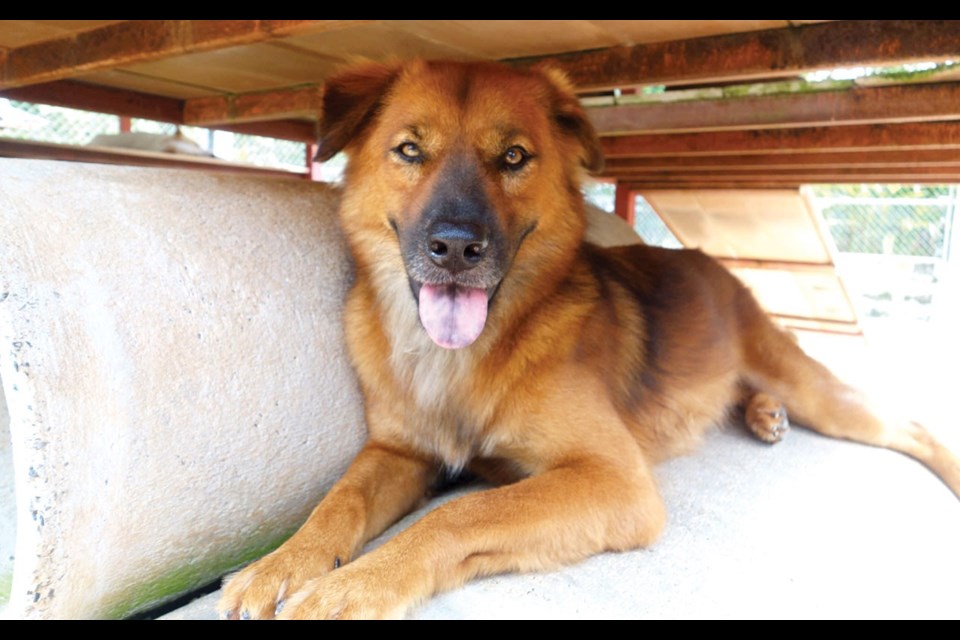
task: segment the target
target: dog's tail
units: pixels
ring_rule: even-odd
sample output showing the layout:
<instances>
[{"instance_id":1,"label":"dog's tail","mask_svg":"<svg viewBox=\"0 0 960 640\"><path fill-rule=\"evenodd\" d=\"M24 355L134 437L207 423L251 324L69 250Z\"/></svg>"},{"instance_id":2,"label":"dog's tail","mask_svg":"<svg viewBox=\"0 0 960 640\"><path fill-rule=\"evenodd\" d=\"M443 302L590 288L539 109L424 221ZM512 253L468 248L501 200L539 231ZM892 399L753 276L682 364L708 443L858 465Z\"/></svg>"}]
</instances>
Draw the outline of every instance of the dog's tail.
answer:
<instances>
[{"instance_id":1,"label":"dog's tail","mask_svg":"<svg viewBox=\"0 0 960 640\"><path fill-rule=\"evenodd\" d=\"M743 343L744 379L751 387L773 395L783 403L792 420L822 434L899 451L918 460L932 470L960 499L960 459L936 439L922 426L910 420L894 417L889 412L878 410L864 394L840 380L824 366L806 354L792 337L768 318L751 297L743 299L741 316L747 330Z\"/></svg>"}]
</instances>

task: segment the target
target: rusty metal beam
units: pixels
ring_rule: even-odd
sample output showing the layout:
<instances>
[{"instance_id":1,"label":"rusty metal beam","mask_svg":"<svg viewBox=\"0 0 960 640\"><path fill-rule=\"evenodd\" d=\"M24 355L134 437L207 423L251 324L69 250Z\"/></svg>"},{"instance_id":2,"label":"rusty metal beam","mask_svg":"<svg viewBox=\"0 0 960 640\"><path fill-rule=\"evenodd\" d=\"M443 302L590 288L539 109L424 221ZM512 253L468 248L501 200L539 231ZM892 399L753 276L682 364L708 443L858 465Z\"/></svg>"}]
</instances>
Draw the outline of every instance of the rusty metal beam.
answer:
<instances>
[{"instance_id":1,"label":"rusty metal beam","mask_svg":"<svg viewBox=\"0 0 960 640\"><path fill-rule=\"evenodd\" d=\"M65 37L8 50L0 59L0 89L58 80L128 64L146 62L171 56L254 43L299 33L341 29L372 21L366 20L132 20Z\"/></svg>"},{"instance_id":2,"label":"rusty metal beam","mask_svg":"<svg viewBox=\"0 0 960 640\"><path fill-rule=\"evenodd\" d=\"M322 87L313 85L263 92L242 94L227 96L216 96L190 99L185 102L183 113L184 124L197 126L208 126L227 123L231 124L281 118L301 118L317 120L322 109Z\"/></svg>"},{"instance_id":3,"label":"rusty metal beam","mask_svg":"<svg viewBox=\"0 0 960 640\"><path fill-rule=\"evenodd\" d=\"M0 96L11 99L83 110L170 122L179 123L182 117L182 102L176 99L150 95L126 90L103 87L75 81L61 81L9 89L0 91Z\"/></svg>"},{"instance_id":4,"label":"rusty metal beam","mask_svg":"<svg viewBox=\"0 0 960 640\"><path fill-rule=\"evenodd\" d=\"M612 135L641 132L676 133L700 131L848 125L897 122L915 122L960 119L960 86L954 83L855 88L847 90L677 102L660 102L592 108L588 110L590 119L601 134Z\"/></svg>"},{"instance_id":5,"label":"rusty metal beam","mask_svg":"<svg viewBox=\"0 0 960 640\"><path fill-rule=\"evenodd\" d=\"M892 180L888 178L867 180L853 179L834 180L820 179L802 181L786 178L731 179L726 181L702 181L690 180L683 182L665 182L653 180L646 181L624 182L625 187L639 192L657 190L738 189L797 189L805 185L814 184L864 184L868 183L883 184L941 184L958 181L956 180L946 181L933 177L922 176L920 177L905 177L901 179Z\"/></svg>"},{"instance_id":6,"label":"rusty metal beam","mask_svg":"<svg viewBox=\"0 0 960 640\"><path fill-rule=\"evenodd\" d=\"M960 149L960 121L865 125L852 125L840 127L816 127L708 132L684 134L649 134L601 137L601 143L607 160L619 158L702 156L733 154L769 154L820 153L844 151L927 149Z\"/></svg>"},{"instance_id":7,"label":"rusty metal beam","mask_svg":"<svg viewBox=\"0 0 960 640\"><path fill-rule=\"evenodd\" d=\"M775 169L747 171L675 172L653 171L620 175L616 173L605 173L603 177L616 178L619 184L630 189L649 189L654 184L660 188L693 188L693 184L705 188L729 188L735 184L737 188L751 185L762 186L795 186L812 183L947 183L960 182L960 167L921 167L917 168L870 168L779 170Z\"/></svg>"},{"instance_id":8,"label":"rusty metal beam","mask_svg":"<svg viewBox=\"0 0 960 640\"><path fill-rule=\"evenodd\" d=\"M960 169L960 149L920 149L916 150L877 150L790 154L786 153L772 154L695 156L627 158L613 158L606 161L605 172L620 175L655 170L680 172L726 170L790 169L800 171L805 169L878 168L952 167Z\"/></svg>"},{"instance_id":9,"label":"rusty metal beam","mask_svg":"<svg viewBox=\"0 0 960 640\"><path fill-rule=\"evenodd\" d=\"M663 182L693 180L702 181L721 181L745 178L764 178L789 179L804 182L815 181L849 182L851 177L868 182L890 182L909 181L916 177L935 177L945 182L952 182L960 180L960 166L937 166L933 167L858 167L836 168L805 168L800 170L790 167L771 167L748 169L728 169L708 171L693 170L685 171L669 171L654 169L643 171L635 170L628 173L604 172L603 177L610 177L629 184L639 180L654 180Z\"/></svg>"},{"instance_id":10,"label":"rusty metal beam","mask_svg":"<svg viewBox=\"0 0 960 640\"><path fill-rule=\"evenodd\" d=\"M658 190L670 190L725 189L770 189L774 190L787 189L797 189L807 183L786 179L776 180L730 180L726 182L706 182L692 181L681 183L672 182L668 183L653 180L645 181L623 182L624 187L639 192Z\"/></svg>"},{"instance_id":11,"label":"rusty metal beam","mask_svg":"<svg viewBox=\"0 0 960 640\"><path fill-rule=\"evenodd\" d=\"M615 190L615 194L614 213L619 217L632 226L634 223L635 214L636 192L626 189L622 189L618 183Z\"/></svg>"},{"instance_id":12,"label":"rusty metal beam","mask_svg":"<svg viewBox=\"0 0 960 640\"><path fill-rule=\"evenodd\" d=\"M511 60L518 67L547 62L564 70L582 91L593 91L627 86L661 84L672 85L737 82L792 76L811 71L848 66L871 66L946 59L960 55L960 20L847 20L813 24L784 29L725 35Z\"/></svg>"}]
</instances>

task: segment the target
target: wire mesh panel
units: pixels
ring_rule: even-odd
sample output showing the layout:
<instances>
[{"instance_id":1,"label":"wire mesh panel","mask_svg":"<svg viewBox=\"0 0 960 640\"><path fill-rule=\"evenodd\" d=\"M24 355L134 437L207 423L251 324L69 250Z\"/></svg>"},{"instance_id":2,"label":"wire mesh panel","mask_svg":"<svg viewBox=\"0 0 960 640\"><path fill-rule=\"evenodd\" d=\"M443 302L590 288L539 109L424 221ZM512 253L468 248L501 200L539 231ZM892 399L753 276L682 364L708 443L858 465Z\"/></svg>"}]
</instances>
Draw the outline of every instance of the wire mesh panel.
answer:
<instances>
[{"instance_id":1,"label":"wire mesh panel","mask_svg":"<svg viewBox=\"0 0 960 640\"><path fill-rule=\"evenodd\" d=\"M641 238L647 244L672 248L679 248L683 246L664 223L660 217L644 198L638 195L635 200L634 217L634 229ZM609 182L593 182L587 184L584 189L584 195L587 201L599 208L613 215L615 204L615 197L616 185Z\"/></svg>"},{"instance_id":2,"label":"wire mesh panel","mask_svg":"<svg viewBox=\"0 0 960 640\"><path fill-rule=\"evenodd\" d=\"M5 108L31 116L29 125L3 129L0 135L17 139L75 145L88 145L100 134L116 135L120 133L120 119L113 115L17 101L6 101ZM179 130L180 134L221 160L294 171L304 171L306 164L307 145L303 143L188 126L181 126ZM133 118L130 125L130 132L173 136L177 134L178 128L176 124Z\"/></svg>"},{"instance_id":3,"label":"wire mesh panel","mask_svg":"<svg viewBox=\"0 0 960 640\"><path fill-rule=\"evenodd\" d=\"M119 119L115 116L106 114L10 100L7 104L9 108L35 117L29 119L29 126L13 128L3 128L1 134L5 137L63 144L87 145L95 136L102 134L115 134L120 132Z\"/></svg>"},{"instance_id":4,"label":"wire mesh panel","mask_svg":"<svg viewBox=\"0 0 960 640\"><path fill-rule=\"evenodd\" d=\"M634 211L634 227L639 236L648 244L670 248L682 248L682 244L670 230L657 213L642 196L637 196Z\"/></svg>"},{"instance_id":5,"label":"wire mesh panel","mask_svg":"<svg viewBox=\"0 0 960 640\"><path fill-rule=\"evenodd\" d=\"M838 251L845 253L911 256L929 258L942 258L944 250L948 213L952 204L949 198L914 199L884 198L825 198L820 200L821 212Z\"/></svg>"},{"instance_id":6,"label":"wire mesh panel","mask_svg":"<svg viewBox=\"0 0 960 640\"><path fill-rule=\"evenodd\" d=\"M838 270L856 299L861 316L865 318L895 317L925 321L931 319L937 298L947 293L941 285L945 277L957 202L956 186L902 187L894 185L829 186L811 189L812 200L820 214L834 246Z\"/></svg>"},{"instance_id":7,"label":"wire mesh panel","mask_svg":"<svg viewBox=\"0 0 960 640\"><path fill-rule=\"evenodd\" d=\"M305 167L307 154L306 144L263 137L239 134L221 131L214 131L211 150L216 157L230 161L291 170L301 170Z\"/></svg>"}]
</instances>

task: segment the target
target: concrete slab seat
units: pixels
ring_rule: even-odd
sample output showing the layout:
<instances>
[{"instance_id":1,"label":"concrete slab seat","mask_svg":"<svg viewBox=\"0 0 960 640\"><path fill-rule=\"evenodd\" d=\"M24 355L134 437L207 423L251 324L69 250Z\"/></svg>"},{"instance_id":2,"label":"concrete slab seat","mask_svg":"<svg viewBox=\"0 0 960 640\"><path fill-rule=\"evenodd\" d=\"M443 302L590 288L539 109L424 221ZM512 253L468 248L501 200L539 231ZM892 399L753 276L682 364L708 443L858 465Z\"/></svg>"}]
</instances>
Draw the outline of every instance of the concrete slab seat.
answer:
<instances>
[{"instance_id":1,"label":"concrete slab seat","mask_svg":"<svg viewBox=\"0 0 960 640\"><path fill-rule=\"evenodd\" d=\"M335 220L336 191L304 181L23 160L0 160L0 588L7 618L105 618L130 616L201 586L275 547L299 525L359 448L364 437L360 401L342 343L340 306L351 272ZM958 617L960 505L941 483L918 464L894 453L826 439L798 430L772 449L732 427L709 437L699 453L667 463L657 471L671 516L664 537L649 550L599 556L552 573L486 578L430 601L410 614L415 618ZM215 593L166 617L212 618ZM410 521L409 517L370 545L375 546Z\"/></svg>"},{"instance_id":2,"label":"concrete slab seat","mask_svg":"<svg viewBox=\"0 0 960 640\"><path fill-rule=\"evenodd\" d=\"M0 367L9 421L0 435L9 445L3 474L17 501L3 530L17 529L15 548L2 547L9 616L32 618L121 617L206 583L242 560L257 557L290 535L360 447L363 437L360 403L343 344L339 309L351 273L335 220L336 193L328 187L303 181L39 161L0 160Z\"/></svg>"}]
</instances>

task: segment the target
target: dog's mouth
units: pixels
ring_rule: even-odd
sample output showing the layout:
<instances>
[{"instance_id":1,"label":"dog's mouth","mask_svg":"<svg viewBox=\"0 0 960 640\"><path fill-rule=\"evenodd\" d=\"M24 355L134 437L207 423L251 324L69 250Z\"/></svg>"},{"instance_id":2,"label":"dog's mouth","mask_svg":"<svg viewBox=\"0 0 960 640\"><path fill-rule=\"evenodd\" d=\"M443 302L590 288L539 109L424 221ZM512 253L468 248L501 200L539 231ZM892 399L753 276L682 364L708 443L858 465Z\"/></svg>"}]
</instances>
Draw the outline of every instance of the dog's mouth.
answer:
<instances>
[{"instance_id":1,"label":"dog's mouth","mask_svg":"<svg viewBox=\"0 0 960 640\"><path fill-rule=\"evenodd\" d=\"M490 296L486 289L455 284L433 284L425 283L420 286L418 294L418 305L421 324L434 343L446 349L459 349L469 346L480 336L486 323Z\"/></svg>"},{"instance_id":2,"label":"dog's mouth","mask_svg":"<svg viewBox=\"0 0 960 640\"><path fill-rule=\"evenodd\" d=\"M391 218L390 225L399 240L410 290L417 304L420 323L429 337L437 346L447 349L462 349L474 343L487 325L489 313L514 256L525 239L536 226L535 222L524 230L512 245L507 245L498 232L490 235L495 239L483 246L485 250L477 261L471 260L468 248L457 247L457 252L464 251L464 261L445 261L442 256L434 255L430 246L423 243L424 234L415 226L412 232L401 233L398 224Z\"/></svg>"},{"instance_id":3,"label":"dog's mouth","mask_svg":"<svg viewBox=\"0 0 960 640\"><path fill-rule=\"evenodd\" d=\"M411 292L417 303L420 323L430 338L436 345L446 349L460 349L470 346L478 339L488 322L489 310L495 301L513 257L523 242L537 225L533 224L521 234L511 251L491 252L490 259L475 268L454 274L438 268L423 257L423 252L413 251L405 255L415 256L404 260Z\"/></svg>"}]
</instances>

